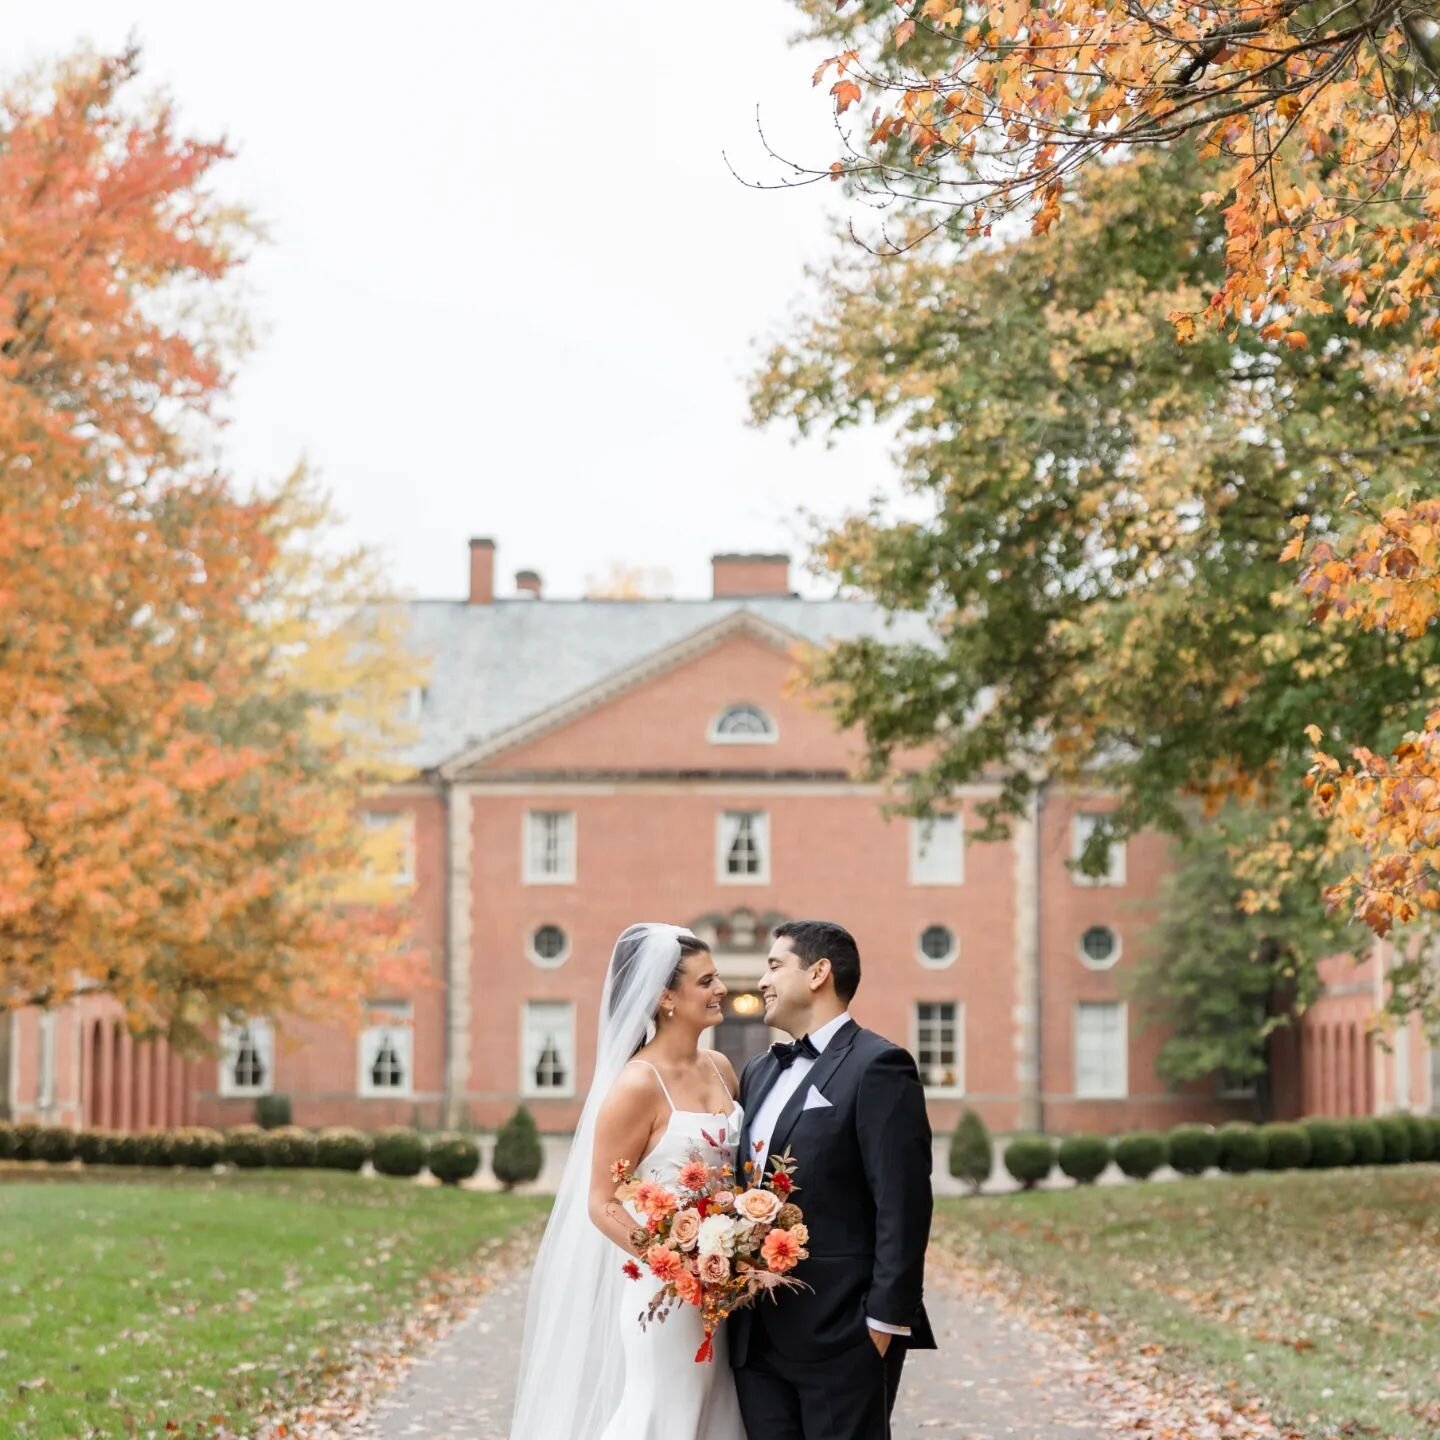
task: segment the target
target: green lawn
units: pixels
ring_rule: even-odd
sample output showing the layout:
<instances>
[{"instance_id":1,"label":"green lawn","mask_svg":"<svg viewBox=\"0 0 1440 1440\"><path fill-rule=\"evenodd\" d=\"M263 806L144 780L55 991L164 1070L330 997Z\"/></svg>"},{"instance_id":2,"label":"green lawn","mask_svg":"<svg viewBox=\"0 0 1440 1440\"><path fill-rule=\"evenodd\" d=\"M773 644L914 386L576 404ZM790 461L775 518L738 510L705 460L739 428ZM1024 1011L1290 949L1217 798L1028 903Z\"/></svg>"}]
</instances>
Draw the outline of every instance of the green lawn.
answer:
<instances>
[{"instance_id":1,"label":"green lawn","mask_svg":"<svg viewBox=\"0 0 1440 1440\"><path fill-rule=\"evenodd\" d=\"M942 1202L938 1237L967 1259L998 1264L1010 1290L1022 1300L1056 1303L1089 1324L1117 1324L1129 1346L1160 1346L1165 1364L1225 1384L1233 1382L1305 1436L1364 1435L1410 1439L1440 1435L1440 1166L1260 1175Z\"/></svg>"},{"instance_id":2,"label":"green lawn","mask_svg":"<svg viewBox=\"0 0 1440 1440\"><path fill-rule=\"evenodd\" d=\"M7 1440L168 1433L213 1434L220 1426L242 1434L268 1398L303 1387L306 1367L323 1365L318 1352L341 1353L347 1340L417 1298L431 1273L465 1266L480 1248L543 1214L547 1201L460 1191L322 1172L261 1171L201 1176L26 1179L0 1183L0 1432Z\"/></svg>"}]
</instances>

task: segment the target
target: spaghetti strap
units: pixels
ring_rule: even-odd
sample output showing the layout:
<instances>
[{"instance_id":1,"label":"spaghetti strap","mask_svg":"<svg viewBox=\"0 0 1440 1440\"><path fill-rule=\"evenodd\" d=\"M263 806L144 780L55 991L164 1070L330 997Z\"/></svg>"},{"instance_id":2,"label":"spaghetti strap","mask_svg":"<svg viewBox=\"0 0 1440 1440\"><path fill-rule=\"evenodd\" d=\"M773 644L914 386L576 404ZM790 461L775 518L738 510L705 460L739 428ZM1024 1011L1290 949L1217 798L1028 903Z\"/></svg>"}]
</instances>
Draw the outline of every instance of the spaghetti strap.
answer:
<instances>
[{"instance_id":1,"label":"spaghetti strap","mask_svg":"<svg viewBox=\"0 0 1440 1440\"><path fill-rule=\"evenodd\" d=\"M674 1103L658 1070L649 1062L638 1058L634 1063L639 1063L651 1069L672 1111L676 1110Z\"/></svg>"},{"instance_id":2,"label":"spaghetti strap","mask_svg":"<svg viewBox=\"0 0 1440 1440\"><path fill-rule=\"evenodd\" d=\"M713 1054L709 1054L711 1063L732 1107L735 1103L734 1097L731 1093L720 1068L714 1058Z\"/></svg>"}]
</instances>

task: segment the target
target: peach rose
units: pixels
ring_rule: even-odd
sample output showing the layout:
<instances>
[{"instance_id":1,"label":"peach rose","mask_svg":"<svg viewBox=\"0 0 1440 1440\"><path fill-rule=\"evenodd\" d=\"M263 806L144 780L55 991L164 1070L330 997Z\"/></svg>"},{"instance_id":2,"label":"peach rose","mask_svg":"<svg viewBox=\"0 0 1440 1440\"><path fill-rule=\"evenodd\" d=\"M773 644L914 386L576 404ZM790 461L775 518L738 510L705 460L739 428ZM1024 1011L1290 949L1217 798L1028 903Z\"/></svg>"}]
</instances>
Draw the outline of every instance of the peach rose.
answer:
<instances>
[{"instance_id":1,"label":"peach rose","mask_svg":"<svg viewBox=\"0 0 1440 1440\"><path fill-rule=\"evenodd\" d=\"M794 1268L804 1254L802 1247L795 1238L793 1230L789 1231L774 1229L766 1237L761 1249L762 1257L770 1270L777 1274L783 1274Z\"/></svg>"},{"instance_id":2,"label":"peach rose","mask_svg":"<svg viewBox=\"0 0 1440 1440\"><path fill-rule=\"evenodd\" d=\"M724 1254L717 1251L702 1255L699 1262L700 1279L706 1284L713 1285L724 1284L730 1277L730 1261Z\"/></svg>"},{"instance_id":3,"label":"peach rose","mask_svg":"<svg viewBox=\"0 0 1440 1440\"><path fill-rule=\"evenodd\" d=\"M654 1182L648 1181L641 1183L633 1197L636 1207L653 1219L672 1214L678 1207L676 1196L664 1187Z\"/></svg>"},{"instance_id":4,"label":"peach rose","mask_svg":"<svg viewBox=\"0 0 1440 1440\"><path fill-rule=\"evenodd\" d=\"M715 1193L709 1197L709 1208L713 1211L723 1213L733 1210L735 1198L734 1193L728 1190L722 1190Z\"/></svg>"},{"instance_id":5,"label":"peach rose","mask_svg":"<svg viewBox=\"0 0 1440 1440\"><path fill-rule=\"evenodd\" d=\"M780 1198L772 1192L758 1189L748 1189L736 1197L735 1206L737 1213L746 1220L758 1223L770 1223L778 1213L782 1205Z\"/></svg>"},{"instance_id":6,"label":"peach rose","mask_svg":"<svg viewBox=\"0 0 1440 1440\"><path fill-rule=\"evenodd\" d=\"M671 1242L685 1252L694 1249L699 1237L701 1225L701 1217L696 1209L688 1208L677 1213L672 1222L670 1232Z\"/></svg>"},{"instance_id":7,"label":"peach rose","mask_svg":"<svg viewBox=\"0 0 1440 1440\"><path fill-rule=\"evenodd\" d=\"M701 1283L695 1274L686 1269L676 1278L674 1284L681 1302L697 1306L701 1304L703 1295Z\"/></svg>"},{"instance_id":8,"label":"peach rose","mask_svg":"<svg viewBox=\"0 0 1440 1440\"><path fill-rule=\"evenodd\" d=\"M807 1225L802 1222L789 1227L789 1233L802 1248L808 1244L809 1234Z\"/></svg>"},{"instance_id":9,"label":"peach rose","mask_svg":"<svg viewBox=\"0 0 1440 1440\"><path fill-rule=\"evenodd\" d=\"M684 1266L680 1254L667 1246L657 1244L650 1247L645 1256L646 1262L655 1276L663 1282L670 1282L676 1280L680 1274L684 1273Z\"/></svg>"}]
</instances>

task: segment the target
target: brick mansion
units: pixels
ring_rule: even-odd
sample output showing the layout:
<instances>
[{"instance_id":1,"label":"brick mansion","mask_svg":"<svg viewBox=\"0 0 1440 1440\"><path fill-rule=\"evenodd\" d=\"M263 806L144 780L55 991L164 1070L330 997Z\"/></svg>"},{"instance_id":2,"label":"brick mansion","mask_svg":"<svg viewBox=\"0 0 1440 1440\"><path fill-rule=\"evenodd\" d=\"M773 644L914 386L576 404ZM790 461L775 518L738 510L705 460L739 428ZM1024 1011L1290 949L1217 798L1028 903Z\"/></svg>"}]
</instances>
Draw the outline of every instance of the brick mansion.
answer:
<instances>
[{"instance_id":1,"label":"brick mansion","mask_svg":"<svg viewBox=\"0 0 1440 1440\"><path fill-rule=\"evenodd\" d=\"M881 787L855 780L857 742L794 687L797 648L855 636L924 638L919 617L887 617L872 603L795 596L786 556L716 555L709 599L552 600L532 570L498 593L494 543L472 540L466 598L410 603L409 632L430 666L426 688L411 697L417 732L409 779L372 802L365 823L403 828L405 887L432 979L414 992L372 995L361 1030L267 1014L223 1031L220 1058L188 1059L132 1037L106 999L85 997L57 1011L0 1015L0 1112L19 1120L132 1129L187 1123L227 1125L252 1119L256 1096L286 1094L299 1124L498 1126L523 1101L548 1133L572 1128L588 1082L602 981L615 935L636 919L685 923L710 942L730 996L714 1041L739 1064L770 1041L755 988L772 927L787 918L836 918L857 935L865 971L852 1013L916 1055L939 1133L969 1104L996 1130L1102 1131L1254 1117L1254 1099L1214 1081L1174 1090L1155 1073L1161 1038L1127 1002L1123 977L1140 952L1169 857L1166 838L1148 833L1112 847L1105 875L1087 879L1069 865L1108 799L1102 792L1045 786L1004 842L974 841L975 807L994 791L981 781L954 794L950 811L925 824L887 813ZM1295 1028L1275 1036L1273 1102L1280 1117L1432 1109L1440 1066L1417 1023L1380 1045L1366 1022L1384 1002L1387 946L1376 945L1367 963L1325 962L1325 993Z\"/></svg>"}]
</instances>

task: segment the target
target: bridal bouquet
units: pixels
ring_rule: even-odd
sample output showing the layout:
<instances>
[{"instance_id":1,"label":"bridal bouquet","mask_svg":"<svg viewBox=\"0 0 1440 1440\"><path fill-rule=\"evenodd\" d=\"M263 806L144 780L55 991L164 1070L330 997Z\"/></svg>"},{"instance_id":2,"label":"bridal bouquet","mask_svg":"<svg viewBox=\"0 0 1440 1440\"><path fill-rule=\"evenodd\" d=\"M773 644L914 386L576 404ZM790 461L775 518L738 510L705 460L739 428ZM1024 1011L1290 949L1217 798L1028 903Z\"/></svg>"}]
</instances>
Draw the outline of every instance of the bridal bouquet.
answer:
<instances>
[{"instance_id":1,"label":"bridal bouquet","mask_svg":"<svg viewBox=\"0 0 1440 1440\"><path fill-rule=\"evenodd\" d=\"M629 1160L620 1160L612 1168L617 1198L644 1219L630 1238L661 1287L650 1301L641 1323L663 1318L679 1305L693 1305L701 1311L705 1338L694 1359L699 1363L713 1359L713 1331L730 1313L784 1287L803 1288L803 1282L789 1273L807 1254L808 1231L801 1208L793 1202L795 1164L788 1151L771 1159L773 1173L754 1184L739 1183L732 1168L708 1165L697 1153L679 1168L673 1186L635 1179ZM641 1264L631 1260L622 1267L632 1281L642 1278ZM746 1161L747 1181L753 1167Z\"/></svg>"}]
</instances>

